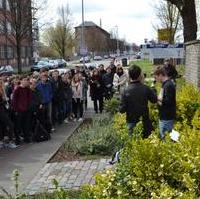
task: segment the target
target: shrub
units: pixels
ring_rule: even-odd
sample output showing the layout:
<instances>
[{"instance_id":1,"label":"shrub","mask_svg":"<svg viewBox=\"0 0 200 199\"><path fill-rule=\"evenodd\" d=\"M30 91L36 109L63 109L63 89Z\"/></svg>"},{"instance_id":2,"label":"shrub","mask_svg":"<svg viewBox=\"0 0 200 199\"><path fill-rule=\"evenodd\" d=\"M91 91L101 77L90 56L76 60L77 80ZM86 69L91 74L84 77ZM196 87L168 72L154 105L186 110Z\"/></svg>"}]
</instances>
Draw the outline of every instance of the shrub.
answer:
<instances>
[{"instance_id":1,"label":"shrub","mask_svg":"<svg viewBox=\"0 0 200 199\"><path fill-rule=\"evenodd\" d=\"M114 170L102 172L96 176L96 184L91 186L85 186L83 189L82 199L107 199L111 198L126 199L134 198L138 199L196 199L200 198L200 146L199 142L200 138L200 110L199 106L200 102L200 93L193 87L187 84L177 95L177 121L175 128L181 133L180 142L174 143L168 136L165 142L160 141L156 133L152 134L149 139L143 140L139 138L127 141L127 131L125 127L125 116L120 114L115 115L113 125L116 132L122 140L126 140L126 144L121 154L120 159L121 160ZM151 108L150 114L155 126L158 120L157 113L154 106L150 106ZM136 129L135 133L138 134L142 131L140 123Z\"/></svg>"},{"instance_id":2,"label":"shrub","mask_svg":"<svg viewBox=\"0 0 200 199\"><path fill-rule=\"evenodd\" d=\"M102 119L95 119L89 128L82 129L78 134L74 134L65 144L64 147L66 151L81 155L111 155L118 150L118 149L121 144L121 142L117 135L112 127L112 120L111 122L109 118L106 118Z\"/></svg>"},{"instance_id":3,"label":"shrub","mask_svg":"<svg viewBox=\"0 0 200 199\"><path fill-rule=\"evenodd\" d=\"M106 100L104 104L104 108L106 111L107 112L113 115L114 114L118 112L119 110L119 106L120 102L119 99L118 99L115 97L111 98L110 100Z\"/></svg>"}]
</instances>

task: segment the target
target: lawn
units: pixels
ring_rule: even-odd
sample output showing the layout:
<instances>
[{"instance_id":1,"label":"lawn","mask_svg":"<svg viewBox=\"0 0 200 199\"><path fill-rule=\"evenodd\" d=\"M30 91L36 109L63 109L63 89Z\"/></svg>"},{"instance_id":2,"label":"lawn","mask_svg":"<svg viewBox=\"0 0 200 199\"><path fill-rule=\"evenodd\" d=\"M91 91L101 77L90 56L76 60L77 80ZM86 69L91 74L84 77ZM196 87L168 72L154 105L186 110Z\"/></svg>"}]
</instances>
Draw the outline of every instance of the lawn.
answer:
<instances>
[{"instance_id":1,"label":"lawn","mask_svg":"<svg viewBox=\"0 0 200 199\"><path fill-rule=\"evenodd\" d=\"M131 65L135 64L139 66L140 66L143 71L143 73L146 73L147 75L147 77L151 77L151 73L153 72L154 65L153 67L152 61L151 63L149 60L136 60L138 61L133 61L129 64Z\"/></svg>"}]
</instances>

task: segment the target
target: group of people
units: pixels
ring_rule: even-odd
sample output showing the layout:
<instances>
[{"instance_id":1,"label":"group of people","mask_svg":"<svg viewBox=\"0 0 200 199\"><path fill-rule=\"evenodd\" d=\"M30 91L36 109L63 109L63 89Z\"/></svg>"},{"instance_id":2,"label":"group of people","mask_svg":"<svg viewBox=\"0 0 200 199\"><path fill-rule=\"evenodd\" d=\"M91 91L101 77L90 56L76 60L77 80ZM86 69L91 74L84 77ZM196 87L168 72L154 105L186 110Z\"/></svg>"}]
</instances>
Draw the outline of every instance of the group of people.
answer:
<instances>
[{"instance_id":1,"label":"group of people","mask_svg":"<svg viewBox=\"0 0 200 199\"><path fill-rule=\"evenodd\" d=\"M51 139L51 133L55 131L55 126L64 123L69 123L70 121L77 122L83 121L84 112L87 108L88 98L88 94L89 94L94 104L94 109L96 113L102 113L104 101L106 99L111 99L115 90L121 92L123 87L125 87L128 81L127 76L120 65L116 66L111 62L110 66L105 69L103 64L92 70L85 70L78 67L74 70L70 70L60 76L58 69L50 73L47 69L42 69L39 73L35 72L31 75L27 75L7 77L0 78L0 148L6 147L11 148L15 148L23 142L27 143L45 141ZM90 93L88 91L90 87Z\"/></svg>"},{"instance_id":2,"label":"group of people","mask_svg":"<svg viewBox=\"0 0 200 199\"><path fill-rule=\"evenodd\" d=\"M161 140L165 139L166 132L171 132L173 129L174 121L176 117L176 87L175 80L178 74L174 66L168 63L166 63L163 67L159 67L154 71L154 75L155 81L151 88L144 84L144 76L142 72L141 68L134 64L129 70L130 84L124 91L121 98L120 108L120 112L126 113L127 126L128 128L130 137L132 137L134 128L138 122L142 120L144 129L143 138L148 138L153 128L149 115L149 111L148 104L149 102L153 103L157 103L159 112L159 122L160 136ZM157 82L161 83L161 89L159 95L153 85Z\"/></svg>"}]
</instances>

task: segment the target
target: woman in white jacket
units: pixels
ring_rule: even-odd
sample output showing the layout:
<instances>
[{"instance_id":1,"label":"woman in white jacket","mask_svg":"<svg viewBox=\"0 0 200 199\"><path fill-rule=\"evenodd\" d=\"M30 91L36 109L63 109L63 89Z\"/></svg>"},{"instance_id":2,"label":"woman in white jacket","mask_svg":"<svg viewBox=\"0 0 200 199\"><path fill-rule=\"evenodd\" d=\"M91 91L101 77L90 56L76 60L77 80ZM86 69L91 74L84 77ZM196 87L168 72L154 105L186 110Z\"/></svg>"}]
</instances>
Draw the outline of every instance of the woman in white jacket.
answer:
<instances>
[{"instance_id":1,"label":"woman in white jacket","mask_svg":"<svg viewBox=\"0 0 200 199\"><path fill-rule=\"evenodd\" d=\"M74 122L75 120L76 122L78 118L79 115L79 119L78 121L84 121L83 120L83 84L80 78L79 74L75 74L75 75L72 81L72 89L73 93L72 104L73 112L75 116Z\"/></svg>"},{"instance_id":2,"label":"woman in white jacket","mask_svg":"<svg viewBox=\"0 0 200 199\"><path fill-rule=\"evenodd\" d=\"M122 94L124 90L128 84L128 76L126 72L124 70L122 66L118 65L117 68L117 70L114 76L113 84L115 88L119 93L120 94Z\"/></svg>"}]
</instances>

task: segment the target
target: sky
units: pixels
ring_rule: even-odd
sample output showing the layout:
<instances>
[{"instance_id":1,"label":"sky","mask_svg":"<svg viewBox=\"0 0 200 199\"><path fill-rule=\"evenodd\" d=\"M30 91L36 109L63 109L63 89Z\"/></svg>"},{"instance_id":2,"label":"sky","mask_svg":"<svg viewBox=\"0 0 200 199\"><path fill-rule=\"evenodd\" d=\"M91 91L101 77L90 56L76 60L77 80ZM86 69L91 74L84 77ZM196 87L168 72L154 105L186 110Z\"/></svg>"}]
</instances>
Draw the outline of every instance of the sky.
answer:
<instances>
[{"instance_id":1,"label":"sky","mask_svg":"<svg viewBox=\"0 0 200 199\"><path fill-rule=\"evenodd\" d=\"M118 34L120 39L126 39L127 42L132 43L142 44L145 38L150 40L156 38L156 32L153 27L156 22L154 10L153 5L157 0L151 1L153 0L84 0L85 16L85 21L92 21L98 25L100 25L100 18L102 22L102 28L109 32L112 31L116 31L116 27L118 27ZM56 21L57 17L57 8L68 3L71 11L73 20L74 26L80 25L82 19L81 16L81 5L82 0L48 0L48 9L46 9L47 14L46 15L46 21L51 22Z\"/></svg>"}]
</instances>

